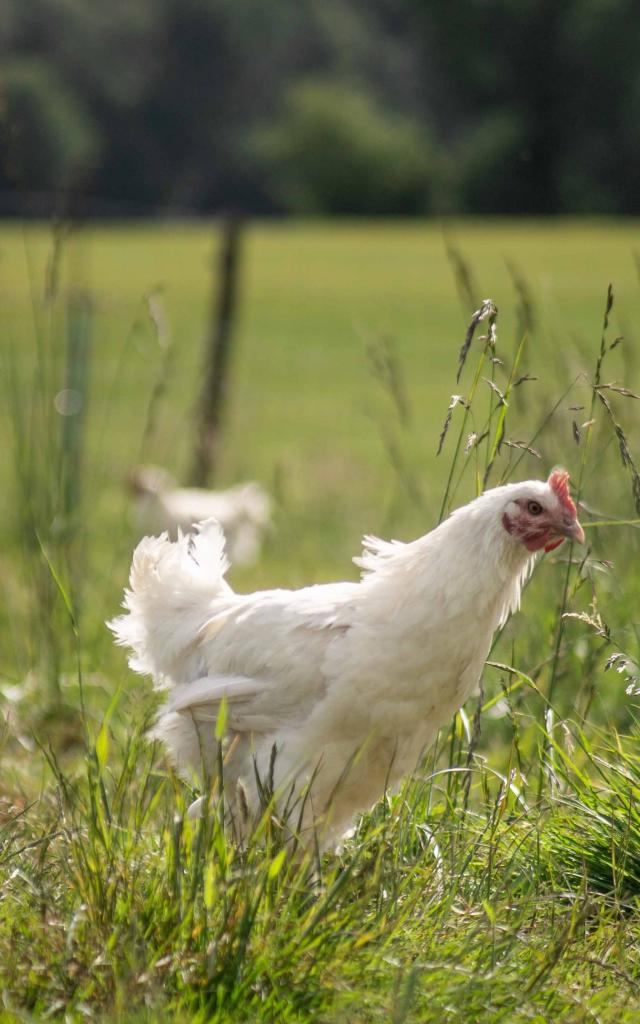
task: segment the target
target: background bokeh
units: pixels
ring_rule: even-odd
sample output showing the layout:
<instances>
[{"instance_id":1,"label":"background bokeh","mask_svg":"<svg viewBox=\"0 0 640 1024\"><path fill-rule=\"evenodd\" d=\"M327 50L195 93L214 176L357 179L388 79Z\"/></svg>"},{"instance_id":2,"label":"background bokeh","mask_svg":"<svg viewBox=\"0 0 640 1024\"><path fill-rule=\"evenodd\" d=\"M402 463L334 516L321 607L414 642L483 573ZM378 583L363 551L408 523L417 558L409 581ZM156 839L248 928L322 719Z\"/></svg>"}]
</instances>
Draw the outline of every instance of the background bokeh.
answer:
<instances>
[{"instance_id":1,"label":"background bokeh","mask_svg":"<svg viewBox=\"0 0 640 1024\"><path fill-rule=\"evenodd\" d=\"M522 0L301 0L294 4L281 0L111 0L2 0L0 7L0 212L43 212L83 201L85 213L122 216L158 211L191 212L233 208L248 213L358 214L465 213L637 213L640 208L640 24L633 0Z\"/></svg>"}]
</instances>

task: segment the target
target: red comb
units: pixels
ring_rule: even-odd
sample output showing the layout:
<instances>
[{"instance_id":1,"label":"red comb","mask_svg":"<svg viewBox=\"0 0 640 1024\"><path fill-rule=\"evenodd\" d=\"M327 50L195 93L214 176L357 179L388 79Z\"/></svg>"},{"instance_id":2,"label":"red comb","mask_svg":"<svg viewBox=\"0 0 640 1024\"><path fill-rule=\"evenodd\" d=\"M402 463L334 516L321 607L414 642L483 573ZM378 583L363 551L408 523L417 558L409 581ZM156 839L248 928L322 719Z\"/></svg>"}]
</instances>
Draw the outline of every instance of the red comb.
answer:
<instances>
[{"instance_id":1,"label":"red comb","mask_svg":"<svg viewBox=\"0 0 640 1024\"><path fill-rule=\"evenodd\" d=\"M563 506L575 516L576 514L576 508L569 491L569 474L566 470L558 469L552 472L549 477L547 482L556 495Z\"/></svg>"}]
</instances>

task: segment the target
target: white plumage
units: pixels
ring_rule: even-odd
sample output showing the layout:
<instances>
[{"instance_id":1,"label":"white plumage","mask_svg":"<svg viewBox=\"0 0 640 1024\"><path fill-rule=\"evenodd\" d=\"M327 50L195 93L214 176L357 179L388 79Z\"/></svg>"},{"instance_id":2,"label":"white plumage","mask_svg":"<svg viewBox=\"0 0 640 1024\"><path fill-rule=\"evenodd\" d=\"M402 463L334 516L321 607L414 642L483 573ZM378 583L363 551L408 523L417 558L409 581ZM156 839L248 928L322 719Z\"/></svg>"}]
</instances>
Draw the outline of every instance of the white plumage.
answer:
<instances>
[{"instance_id":1,"label":"white plumage","mask_svg":"<svg viewBox=\"0 0 640 1024\"><path fill-rule=\"evenodd\" d=\"M532 566L533 551L555 546L564 536L584 540L568 493L566 474L555 473L546 482L532 481L495 488L457 511L427 535L409 544L365 538L363 556L354 560L362 569L362 581L313 586L296 591L274 590L245 595L235 594L223 579L227 567L222 533L215 522L203 523L196 535L171 542L166 535L142 540L135 551L124 604L128 613L110 623L118 642L131 648L130 665L169 691L155 728L179 771L192 779L216 770L215 726L222 698L226 698L228 757L224 775L228 796L239 821L260 810L259 779L268 777L275 744L274 783L280 794L300 793L310 783L302 827L317 826L323 847L339 839L356 813L371 806L385 790L413 770L439 730L476 688L496 628L518 607L522 584Z\"/></svg>"},{"instance_id":2,"label":"white plumage","mask_svg":"<svg viewBox=\"0 0 640 1024\"><path fill-rule=\"evenodd\" d=\"M263 537L271 522L271 502L266 492L257 482L249 481L221 491L198 488L178 488L171 475L162 467L150 465L136 467L129 475L129 485L135 499L137 519L146 530L191 531L197 523L212 518L218 521L225 535L229 556L234 564L245 565L253 563L258 556Z\"/></svg>"}]
</instances>

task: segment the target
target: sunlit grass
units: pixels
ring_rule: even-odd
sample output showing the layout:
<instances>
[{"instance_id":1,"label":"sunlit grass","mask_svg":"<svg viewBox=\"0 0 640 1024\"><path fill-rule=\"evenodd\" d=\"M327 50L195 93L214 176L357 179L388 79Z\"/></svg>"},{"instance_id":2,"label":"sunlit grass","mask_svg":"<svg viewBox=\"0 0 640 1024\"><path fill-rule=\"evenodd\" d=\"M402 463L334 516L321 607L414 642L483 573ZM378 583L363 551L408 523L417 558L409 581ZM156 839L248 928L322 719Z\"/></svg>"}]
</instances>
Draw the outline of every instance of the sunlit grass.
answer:
<instances>
[{"instance_id":1,"label":"sunlit grass","mask_svg":"<svg viewBox=\"0 0 640 1024\"><path fill-rule=\"evenodd\" d=\"M184 818L189 794L144 738L156 701L145 681L132 678L102 623L116 612L136 535L122 481L133 462L153 459L180 475L190 461L202 342L210 297L214 228L200 225L86 227L65 240L58 272L52 275L48 231L41 227L0 229L3 367L12 371L5 379L3 425L14 451L0 469L7 512L2 529L2 778L0 784L0 984L7 1020L52 1016L129 1020L192 1019L286 1021L633 1021L640 987L637 904L640 875L639 773L634 712L638 687L638 547L632 469L621 461L620 432L633 460L640 447L635 398L607 388L610 416L593 384L640 390L634 335L640 306L632 224L572 223L477 223L448 226L449 238L472 271L471 290L498 303L496 349L482 340L488 321L479 324L459 385L454 378L471 307L461 304L440 228L430 224L257 225L247 228L231 401L220 483L255 477L276 493L276 523L262 562L231 577L243 589L356 576L349 560L365 530L409 539L488 482L545 475L555 462L571 469L590 546L586 554L561 548L539 566L516 615L493 649L480 701L472 699L414 780L366 814L338 856L289 860L268 814L244 850L232 842L215 807L201 824ZM81 450L53 403L68 378L70 303L82 288L91 293L91 358ZM58 469L73 456L74 529L57 517L65 499ZM148 313L150 292L167 315L169 347ZM526 282L534 317L525 317L512 267ZM453 392L472 405L455 404L439 457L435 454ZM603 330L608 282L616 300Z\"/></svg>"}]
</instances>

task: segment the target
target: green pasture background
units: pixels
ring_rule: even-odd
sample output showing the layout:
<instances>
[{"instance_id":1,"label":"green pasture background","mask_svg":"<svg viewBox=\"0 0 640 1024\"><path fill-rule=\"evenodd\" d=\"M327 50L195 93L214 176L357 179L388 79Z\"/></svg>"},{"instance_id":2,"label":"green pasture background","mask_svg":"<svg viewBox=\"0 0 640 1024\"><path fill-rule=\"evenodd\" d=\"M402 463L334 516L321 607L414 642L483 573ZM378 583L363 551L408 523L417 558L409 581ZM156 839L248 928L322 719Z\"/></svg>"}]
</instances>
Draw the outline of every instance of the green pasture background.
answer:
<instances>
[{"instance_id":1,"label":"green pasture background","mask_svg":"<svg viewBox=\"0 0 640 1024\"><path fill-rule=\"evenodd\" d=\"M471 270L476 300L490 295L500 307L498 354L510 360L522 333L514 275L524 280L533 314L520 372L541 378L522 385L510 416L516 416L520 441L529 438L560 392L578 380L555 416L556 430L539 447L543 461L525 455L517 475L542 476L557 462L572 470L579 460L570 425L582 415L569 407L588 405L590 391L579 375L591 373L598 347L607 283L614 285L613 332L627 339L612 355L614 375L629 387L640 386L635 331L640 320L637 254L640 233L634 221L466 221L441 224L430 222L255 223L246 225L242 248L238 316L231 361L226 423L217 482L221 486L249 478L259 479L275 498L275 525L259 565L229 574L240 588L296 585L355 576L349 561L365 531L409 540L434 525L452 445L436 458L437 439L452 392L465 392L455 381L458 353L472 309L461 297L447 249L454 247ZM194 417L217 270L218 226L212 222L121 225L87 225L63 235L53 303L44 299L51 277L52 234L48 226L5 224L0 229L0 300L3 312L2 344L16 354L26 398L33 387L37 335L56 350L57 381L46 384L52 394L65 385L66 295L79 290L90 294L92 306L91 373L86 420L83 532L85 539L84 621L102 655L111 658L111 644L101 624L117 608L136 536L125 486L127 471L139 461L162 463L184 481L194 443ZM3 475L6 609L9 626L19 631L20 573L11 559L11 534L20 515L14 488L9 423L5 421ZM397 359L409 402L409 422L401 424L389 398L372 372L369 350L388 343ZM164 348L147 310L146 295L157 295L170 337ZM389 439L407 465L418 495L408 493L388 456ZM634 408L622 410L632 444L639 439ZM606 495L606 480L586 481L586 497ZM456 501L473 498L474 481L471 473ZM622 507L600 509L622 517L632 513L629 496ZM3 671L16 678L10 647ZM147 412L155 392L153 424Z\"/></svg>"},{"instance_id":2,"label":"green pasture background","mask_svg":"<svg viewBox=\"0 0 640 1024\"><path fill-rule=\"evenodd\" d=\"M540 457L504 443L487 482L545 476L555 463L570 469L588 539L587 558L569 568L567 544L541 561L485 672L480 740L469 726L478 700L445 731L418 780L365 816L340 857L328 856L313 881L285 866L275 838L236 849L216 818L195 835L181 816L189 798L145 736L155 706L149 683L133 676L103 623L117 612L139 530L131 514L125 476L138 462L160 462L185 482L194 443L194 414L202 373L203 345L217 280L219 229L213 222L88 225L63 233L57 262L49 226L0 225L0 340L2 460L0 466L0 700L4 721L0 786L0 864L6 913L0 925L0 979L7 1022L42 1014L152 1021L181 1010L197 1020L321 1020L636 1021L639 978L640 833L637 734L639 604L638 541L637 512L614 430L592 388L598 352L605 352L600 381L634 393L603 392L636 460L639 451L640 226L628 221L247 223L243 237L237 325L217 486L257 478L274 497L274 524L258 564L228 573L238 590L357 577L351 561L365 531L409 540L436 524L464 412L456 406L440 457L437 444L452 394L467 395L482 359L481 378L465 431L480 433L489 414L494 437L499 399L523 338L524 346L507 412L505 441L530 443ZM91 354L75 524L59 521L57 469L63 426L54 398L67 384L68 309L91 303ZM473 309L487 296L499 307L494 365L476 337L458 384L457 357ZM452 507L472 498L482 483L487 441L457 460ZM387 358L400 384L400 408L371 367ZM601 350L608 283L615 298ZM451 267L457 260L468 267L470 283Z\"/></svg>"},{"instance_id":3,"label":"green pasture background","mask_svg":"<svg viewBox=\"0 0 640 1024\"><path fill-rule=\"evenodd\" d=\"M451 395L466 388L454 381L458 352L472 310L460 291L448 252L453 247L470 269L475 302L490 295L499 306L498 355L511 361L523 330L516 279L524 280L533 311L520 372L540 378L522 386L510 412L510 436L527 441L558 395L575 379L575 387L557 410L552 434L538 444L541 460L525 454L516 475L541 476L558 462L574 470L579 460L571 425L582 416L570 406L588 405L591 392L579 375L593 372L608 282L615 286L613 332L626 338L609 359L617 377L629 387L640 386L634 331L640 321L637 252L639 229L632 221L524 221L405 222L247 223L242 239L238 312L230 374L228 410L217 485L257 478L275 497L275 525L259 565L229 574L237 587L292 586L356 575L350 561L366 531L410 539L434 526L451 453L452 436L438 460L437 441ZM85 565L81 614L95 657L114 664L110 640L101 623L116 611L136 534L124 483L128 470L139 461L159 462L185 480L194 443L194 409L200 385L204 338L217 282L218 228L214 223L162 223L130 225L88 225L63 233L55 285L51 285L52 234L49 226L6 224L0 228L0 294L3 344L16 356L25 399L35 386L36 338L56 349L58 381L45 383L52 395L64 385L65 300L71 292L87 291L92 305L91 377L86 415L82 528ZM20 517L8 419L2 472L5 612L9 635L21 632L19 608L24 591L11 543ZM409 415L403 424L372 370L369 349L389 345L406 387ZM4 645L3 672L17 682L27 665L12 663L21 641ZM170 338L161 339L148 314L147 295L158 299ZM606 479L585 480L585 499L608 496ZM623 505L598 510L621 517L633 513L630 496L613 489ZM409 494L389 455L390 446L399 452L413 488ZM632 444L639 437L632 408L622 410ZM472 498L476 484L470 473L455 501ZM58 299L47 304L46 291L54 287ZM504 449L496 483L510 453ZM619 566L623 581L633 567Z\"/></svg>"}]
</instances>

